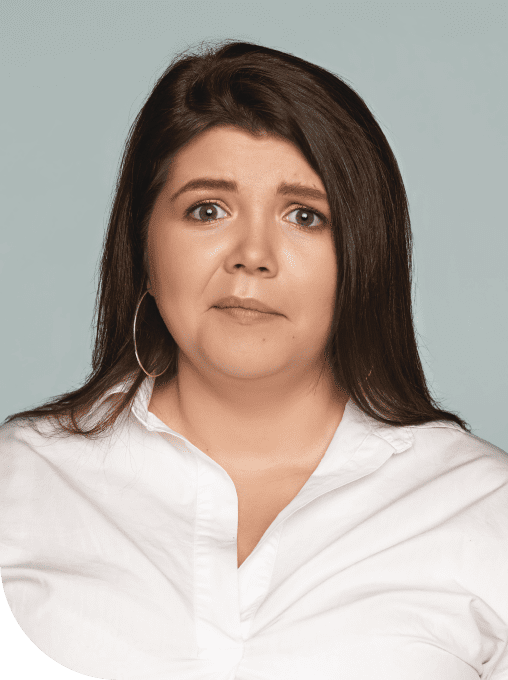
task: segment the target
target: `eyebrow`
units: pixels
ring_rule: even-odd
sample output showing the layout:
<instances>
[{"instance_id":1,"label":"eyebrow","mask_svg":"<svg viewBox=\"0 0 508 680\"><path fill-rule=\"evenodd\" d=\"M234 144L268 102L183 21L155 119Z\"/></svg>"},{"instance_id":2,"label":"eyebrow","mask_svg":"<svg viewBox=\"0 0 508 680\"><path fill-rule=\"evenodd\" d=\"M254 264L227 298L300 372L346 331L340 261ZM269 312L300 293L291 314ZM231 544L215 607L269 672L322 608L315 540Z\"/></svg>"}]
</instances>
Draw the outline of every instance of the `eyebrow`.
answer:
<instances>
[{"instance_id":1,"label":"eyebrow","mask_svg":"<svg viewBox=\"0 0 508 680\"><path fill-rule=\"evenodd\" d=\"M218 189L235 192L238 192L238 186L236 182L223 179L216 179L203 177L194 179L188 182L173 194L170 199L171 203L175 202L178 197L185 192L200 189ZM280 195L290 195L297 196L301 198L327 201L327 195L320 190L302 185L298 183L289 183L282 181L277 188L276 193Z\"/></svg>"}]
</instances>

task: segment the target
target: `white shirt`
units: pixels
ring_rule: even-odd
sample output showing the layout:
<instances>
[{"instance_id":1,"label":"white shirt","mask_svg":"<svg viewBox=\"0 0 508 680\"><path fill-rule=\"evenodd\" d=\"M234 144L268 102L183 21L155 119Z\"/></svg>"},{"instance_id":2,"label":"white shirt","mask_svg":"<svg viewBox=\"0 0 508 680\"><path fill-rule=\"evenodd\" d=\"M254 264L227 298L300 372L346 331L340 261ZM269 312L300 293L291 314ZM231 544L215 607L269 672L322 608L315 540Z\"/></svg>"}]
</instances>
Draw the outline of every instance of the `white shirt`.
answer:
<instances>
[{"instance_id":1,"label":"white shirt","mask_svg":"<svg viewBox=\"0 0 508 680\"><path fill-rule=\"evenodd\" d=\"M121 680L436 680L508 679L508 454L445 420L412 427L388 427L365 415L351 400L323 458L298 495L280 512L245 562L237 569L238 499L233 481L220 465L147 410L155 380L147 377L137 392L132 414L117 425L106 441L81 438L47 439L14 423L0 429L0 566L5 594L13 615L30 640L49 657L84 676ZM104 396L126 389L125 382Z\"/></svg>"}]
</instances>

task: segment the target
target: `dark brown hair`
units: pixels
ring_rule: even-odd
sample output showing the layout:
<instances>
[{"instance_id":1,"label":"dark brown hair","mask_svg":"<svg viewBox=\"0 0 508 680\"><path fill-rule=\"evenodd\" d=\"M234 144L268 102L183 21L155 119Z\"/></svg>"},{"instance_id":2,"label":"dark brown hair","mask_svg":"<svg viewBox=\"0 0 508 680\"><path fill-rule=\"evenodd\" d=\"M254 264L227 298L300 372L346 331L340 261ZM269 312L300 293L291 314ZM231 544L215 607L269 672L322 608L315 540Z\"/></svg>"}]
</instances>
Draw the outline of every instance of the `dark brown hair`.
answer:
<instances>
[{"instance_id":1,"label":"dark brown hair","mask_svg":"<svg viewBox=\"0 0 508 680\"><path fill-rule=\"evenodd\" d=\"M33 423L42 416L54 418L61 436L80 434L93 439L110 429L120 415L129 413L135 393L146 377L136 361L132 330L136 306L147 284L146 249L148 224L155 201L167 179L173 157L196 135L216 125L234 125L255 135L262 131L287 139L299 148L308 162L322 180L328 196L338 272L334 315L325 353L336 382L365 413L386 424L408 426L439 420L453 421L470 433L470 426L453 412L442 410L430 394L418 352L412 313L412 239L406 193L396 159L378 123L360 96L337 75L293 55L256 44L227 40L214 47L209 44L191 54L178 54L157 82L131 127L124 149L101 260L100 281L94 315L97 319L91 372L82 387L54 398L39 407L10 415L3 423L21 419ZM138 314L136 338L139 356L148 373L159 373L169 366L157 384L171 380L178 369L178 347L162 320L153 297L147 294ZM78 421L107 390L133 373L133 384L94 426L87 429Z\"/></svg>"}]
</instances>

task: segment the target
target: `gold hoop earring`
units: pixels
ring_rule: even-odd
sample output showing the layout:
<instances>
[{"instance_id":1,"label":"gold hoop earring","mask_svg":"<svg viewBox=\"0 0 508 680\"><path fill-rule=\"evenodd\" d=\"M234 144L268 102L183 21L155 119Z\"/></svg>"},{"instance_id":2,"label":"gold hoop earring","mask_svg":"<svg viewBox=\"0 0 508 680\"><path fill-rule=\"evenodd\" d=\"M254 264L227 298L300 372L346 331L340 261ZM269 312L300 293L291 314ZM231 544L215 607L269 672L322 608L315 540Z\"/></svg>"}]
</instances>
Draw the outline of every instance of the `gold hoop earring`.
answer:
<instances>
[{"instance_id":1,"label":"gold hoop earring","mask_svg":"<svg viewBox=\"0 0 508 680\"><path fill-rule=\"evenodd\" d=\"M156 375L155 374L151 374L146 371L142 365L137 352L136 335L136 321L139 308L144 296L149 292L148 289L143 294L140 299L137 305L134 319L133 330L134 347L137 361L140 368L144 371L147 376L152 377L157 377L163 374L169 368L169 364L162 372Z\"/></svg>"}]
</instances>

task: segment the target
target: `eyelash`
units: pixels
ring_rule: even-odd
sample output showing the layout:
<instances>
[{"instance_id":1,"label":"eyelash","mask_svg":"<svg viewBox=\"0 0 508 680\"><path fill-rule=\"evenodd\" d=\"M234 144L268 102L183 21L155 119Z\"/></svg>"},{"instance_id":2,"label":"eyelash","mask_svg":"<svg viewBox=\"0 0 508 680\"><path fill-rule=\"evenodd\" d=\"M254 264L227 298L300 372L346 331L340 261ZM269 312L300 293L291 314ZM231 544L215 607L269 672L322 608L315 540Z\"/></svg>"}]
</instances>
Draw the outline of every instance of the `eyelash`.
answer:
<instances>
[{"instance_id":1,"label":"eyelash","mask_svg":"<svg viewBox=\"0 0 508 680\"><path fill-rule=\"evenodd\" d=\"M296 205L290 212L290 213L296 210L304 210L317 216L322 221L321 225L307 227L303 225L294 224L299 228L310 231L317 231L326 227L328 221L325 216L321 214L321 213L303 205ZM191 217L191 214L196 208L207 205L217 205L223 209L217 201L201 201L188 208L185 212L185 217L193 221L205 223L218 221L216 220L225 218L218 218L215 220L202 220Z\"/></svg>"}]
</instances>

